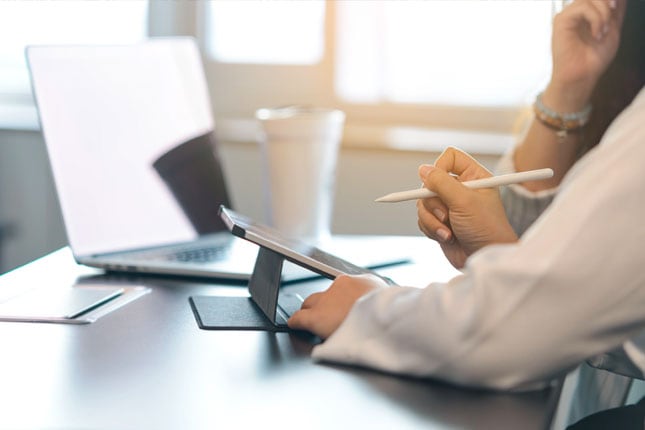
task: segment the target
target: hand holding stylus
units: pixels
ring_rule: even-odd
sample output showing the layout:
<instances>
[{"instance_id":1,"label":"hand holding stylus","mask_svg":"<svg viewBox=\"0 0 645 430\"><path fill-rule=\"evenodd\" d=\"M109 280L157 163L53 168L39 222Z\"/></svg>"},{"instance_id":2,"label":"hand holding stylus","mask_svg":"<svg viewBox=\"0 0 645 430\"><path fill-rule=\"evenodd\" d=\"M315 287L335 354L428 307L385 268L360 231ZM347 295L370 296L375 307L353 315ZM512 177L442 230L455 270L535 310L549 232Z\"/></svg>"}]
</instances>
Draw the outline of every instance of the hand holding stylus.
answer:
<instances>
[{"instance_id":1,"label":"hand holding stylus","mask_svg":"<svg viewBox=\"0 0 645 430\"><path fill-rule=\"evenodd\" d=\"M543 169L533 170L496 176L486 178L463 182L466 187L473 189L490 188L517 183L547 179L553 177L553 170L548 167ZM375 202L386 202L390 203L429 198L437 195L426 188L420 188L411 190L392 193L375 199Z\"/></svg>"}]
</instances>

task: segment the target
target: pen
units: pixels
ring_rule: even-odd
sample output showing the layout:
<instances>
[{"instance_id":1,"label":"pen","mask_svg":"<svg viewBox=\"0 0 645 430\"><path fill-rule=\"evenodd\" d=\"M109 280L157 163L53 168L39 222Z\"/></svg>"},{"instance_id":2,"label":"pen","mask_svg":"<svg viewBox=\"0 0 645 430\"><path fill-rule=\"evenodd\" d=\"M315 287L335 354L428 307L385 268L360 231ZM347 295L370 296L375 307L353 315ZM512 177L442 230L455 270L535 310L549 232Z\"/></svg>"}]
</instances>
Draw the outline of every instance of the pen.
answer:
<instances>
[{"instance_id":1,"label":"pen","mask_svg":"<svg viewBox=\"0 0 645 430\"><path fill-rule=\"evenodd\" d=\"M553 170L549 168L513 173L475 180L463 182L465 186L472 189L489 188L530 181L547 179L553 177ZM399 202L411 200L430 198L437 194L425 188L416 189L392 193L375 199L375 202Z\"/></svg>"}]
</instances>

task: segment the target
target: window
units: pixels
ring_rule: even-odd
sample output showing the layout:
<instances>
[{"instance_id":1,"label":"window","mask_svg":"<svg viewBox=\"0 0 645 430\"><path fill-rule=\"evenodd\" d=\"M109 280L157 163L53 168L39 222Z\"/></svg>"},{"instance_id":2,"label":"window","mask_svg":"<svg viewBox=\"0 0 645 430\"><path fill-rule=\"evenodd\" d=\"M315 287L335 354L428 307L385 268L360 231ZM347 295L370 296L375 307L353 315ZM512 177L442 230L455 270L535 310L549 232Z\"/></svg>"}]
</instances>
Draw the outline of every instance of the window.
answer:
<instances>
[{"instance_id":1,"label":"window","mask_svg":"<svg viewBox=\"0 0 645 430\"><path fill-rule=\"evenodd\" d=\"M5 42L0 45L0 108L8 100L30 103L29 84L23 58L23 46L29 43L125 43L144 38L148 33L157 36L192 35L197 37L203 50L215 115L219 118L251 118L257 108L288 104L309 104L342 108L348 115L348 122L368 127L401 125L415 127L456 128L507 133L512 130L518 116L545 83L550 71L549 47L552 13L563 1L397 0L362 1L224 0L197 2L149 2L142 0L114 1L0 1L0 36Z\"/></svg>"},{"instance_id":2,"label":"window","mask_svg":"<svg viewBox=\"0 0 645 430\"><path fill-rule=\"evenodd\" d=\"M538 1L418 1L340 2L336 5L337 27L336 89L339 96L349 102L368 103L388 102L469 106L517 106L523 104L529 94L548 72L551 8L550 2Z\"/></svg>"},{"instance_id":3,"label":"window","mask_svg":"<svg viewBox=\"0 0 645 430\"><path fill-rule=\"evenodd\" d=\"M325 3L320 1L295 1L219 0L208 3L207 16L207 49L212 57L218 61L227 62L277 64L314 64L322 58L323 51Z\"/></svg>"},{"instance_id":4,"label":"window","mask_svg":"<svg viewBox=\"0 0 645 430\"><path fill-rule=\"evenodd\" d=\"M30 88L28 72L24 57L25 45L34 44L85 43L127 43L140 40L147 36L147 12L148 2L143 0L113 1L98 0L94 1L77 1L58 0L54 1L0 1L0 51L0 107L2 126L22 128L20 123L30 123L25 126L33 126L35 115Z\"/></svg>"},{"instance_id":5,"label":"window","mask_svg":"<svg viewBox=\"0 0 645 430\"><path fill-rule=\"evenodd\" d=\"M549 1L410 0L356 1L241 1L237 11L226 1L207 2L205 43L210 59L209 72L216 111L221 115L250 116L257 107L294 103L308 103L337 106L348 112L348 121L377 124L399 124L428 127L459 127L509 132L519 113L546 82L550 69L550 34L555 2ZM312 13L313 8L325 5L325 13ZM322 57L317 61L320 46L324 46ZM249 50L249 46L261 47L260 52ZM294 2L310 6L296 8ZM281 39L267 42L274 36Z\"/></svg>"}]
</instances>

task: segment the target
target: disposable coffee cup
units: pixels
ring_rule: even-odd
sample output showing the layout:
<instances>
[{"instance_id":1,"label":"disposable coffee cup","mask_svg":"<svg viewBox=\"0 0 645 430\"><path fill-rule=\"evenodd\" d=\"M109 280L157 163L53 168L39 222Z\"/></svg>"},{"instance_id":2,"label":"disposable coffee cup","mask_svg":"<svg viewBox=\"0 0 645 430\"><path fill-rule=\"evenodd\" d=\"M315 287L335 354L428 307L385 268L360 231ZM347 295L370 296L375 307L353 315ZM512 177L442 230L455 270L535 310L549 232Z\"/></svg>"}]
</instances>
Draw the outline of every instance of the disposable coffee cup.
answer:
<instances>
[{"instance_id":1,"label":"disposable coffee cup","mask_svg":"<svg viewBox=\"0 0 645 430\"><path fill-rule=\"evenodd\" d=\"M255 115L261 126L259 138L264 172L265 205L267 210L267 222L287 236L318 244L329 238L330 234L337 160L346 115L340 110L320 108L297 107L293 107L259 109Z\"/></svg>"}]
</instances>

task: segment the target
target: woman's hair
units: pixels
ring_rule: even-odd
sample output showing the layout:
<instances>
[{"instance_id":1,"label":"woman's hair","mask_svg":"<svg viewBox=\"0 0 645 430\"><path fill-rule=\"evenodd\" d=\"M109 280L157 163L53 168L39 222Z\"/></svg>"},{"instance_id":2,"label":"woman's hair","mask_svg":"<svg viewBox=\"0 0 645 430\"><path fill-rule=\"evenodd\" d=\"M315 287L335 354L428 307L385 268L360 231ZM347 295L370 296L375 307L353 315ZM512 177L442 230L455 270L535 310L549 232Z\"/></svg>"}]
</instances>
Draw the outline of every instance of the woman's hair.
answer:
<instances>
[{"instance_id":1,"label":"woman's hair","mask_svg":"<svg viewBox=\"0 0 645 430\"><path fill-rule=\"evenodd\" d=\"M581 152L585 152L597 144L611 123L632 101L645 84L645 0L627 0L625 15L621 33L620 44L615 57L599 80L592 94L591 99L593 110L588 124L584 132L585 145Z\"/></svg>"}]
</instances>

